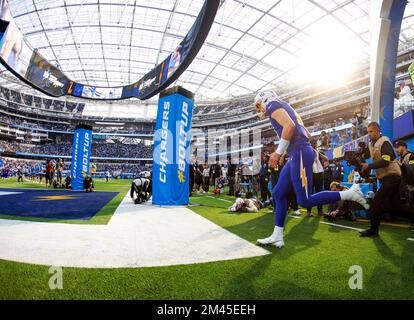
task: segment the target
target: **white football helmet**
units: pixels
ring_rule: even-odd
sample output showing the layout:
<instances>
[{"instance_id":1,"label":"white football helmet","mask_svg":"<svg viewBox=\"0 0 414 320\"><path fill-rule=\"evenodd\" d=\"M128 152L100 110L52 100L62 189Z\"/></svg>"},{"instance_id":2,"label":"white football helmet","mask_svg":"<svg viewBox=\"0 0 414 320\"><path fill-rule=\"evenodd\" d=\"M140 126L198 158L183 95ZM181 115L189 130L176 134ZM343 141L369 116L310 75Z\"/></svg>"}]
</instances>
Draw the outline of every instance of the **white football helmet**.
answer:
<instances>
[{"instance_id":1,"label":"white football helmet","mask_svg":"<svg viewBox=\"0 0 414 320\"><path fill-rule=\"evenodd\" d=\"M263 90L257 94L254 100L254 110L260 120L265 118L266 106L270 101L275 101L278 97L277 95L274 91L270 90Z\"/></svg>"},{"instance_id":2,"label":"white football helmet","mask_svg":"<svg viewBox=\"0 0 414 320\"><path fill-rule=\"evenodd\" d=\"M133 181L135 185L135 186L140 187L142 184L142 182L141 178L137 178L139 179L136 179Z\"/></svg>"},{"instance_id":3,"label":"white football helmet","mask_svg":"<svg viewBox=\"0 0 414 320\"><path fill-rule=\"evenodd\" d=\"M143 171L140 173L140 177L144 178L148 178L147 179L151 177L151 173L148 171Z\"/></svg>"},{"instance_id":4,"label":"white football helmet","mask_svg":"<svg viewBox=\"0 0 414 320\"><path fill-rule=\"evenodd\" d=\"M237 198L235 202L236 205L239 205L243 203L244 202L242 198Z\"/></svg>"}]
</instances>

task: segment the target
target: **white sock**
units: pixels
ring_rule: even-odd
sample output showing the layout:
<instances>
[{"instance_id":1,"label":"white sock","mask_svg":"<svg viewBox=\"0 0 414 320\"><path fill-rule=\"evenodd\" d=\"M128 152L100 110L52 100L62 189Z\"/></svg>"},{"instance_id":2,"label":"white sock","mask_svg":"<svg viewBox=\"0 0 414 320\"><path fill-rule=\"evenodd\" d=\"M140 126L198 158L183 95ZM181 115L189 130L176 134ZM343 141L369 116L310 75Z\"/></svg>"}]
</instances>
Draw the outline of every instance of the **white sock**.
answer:
<instances>
[{"instance_id":1,"label":"white sock","mask_svg":"<svg viewBox=\"0 0 414 320\"><path fill-rule=\"evenodd\" d=\"M284 228L283 227L279 227L275 225L274 230L272 236L274 236L278 238L283 238L283 232Z\"/></svg>"},{"instance_id":2,"label":"white sock","mask_svg":"<svg viewBox=\"0 0 414 320\"><path fill-rule=\"evenodd\" d=\"M351 200L351 195L349 190L345 190L347 191L339 191L340 196L341 200Z\"/></svg>"}]
</instances>

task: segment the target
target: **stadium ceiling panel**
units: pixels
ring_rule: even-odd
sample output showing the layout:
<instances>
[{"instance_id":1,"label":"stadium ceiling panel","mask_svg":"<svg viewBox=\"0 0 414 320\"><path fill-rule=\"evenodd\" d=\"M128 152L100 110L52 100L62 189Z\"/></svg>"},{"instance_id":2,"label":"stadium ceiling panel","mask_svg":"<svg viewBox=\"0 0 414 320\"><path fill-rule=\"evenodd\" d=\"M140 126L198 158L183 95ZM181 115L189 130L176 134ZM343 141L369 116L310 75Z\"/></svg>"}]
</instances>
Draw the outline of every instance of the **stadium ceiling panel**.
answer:
<instances>
[{"instance_id":1,"label":"stadium ceiling panel","mask_svg":"<svg viewBox=\"0 0 414 320\"><path fill-rule=\"evenodd\" d=\"M312 74L321 62L326 65L327 56L334 57L339 65L346 59L351 59L347 65L368 65L370 48L370 22L371 0L263 0L259 1L223 0L209 35L195 60L176 83L194 91L199 99L225 98L231 96L253 93L262 88L276 87L284 83L295 83L305 81L301 76L305 73ZM17 24L29 43L73 80L96 86L122 86L136 81L163 59L176 47L187 33L203 5L204 0L13 0L9 0L11 12ZM400 40L401 48L411 47L414 36L413 20L414 12L413 5L407 4ZM0 84L14 88L19 87L20 80L9 81L14 77L1 67L2 80ZM339 42L346 42L350 55ZM28 91L28 87L20 83L22 91Z\"/></svg>"}]
</instances>

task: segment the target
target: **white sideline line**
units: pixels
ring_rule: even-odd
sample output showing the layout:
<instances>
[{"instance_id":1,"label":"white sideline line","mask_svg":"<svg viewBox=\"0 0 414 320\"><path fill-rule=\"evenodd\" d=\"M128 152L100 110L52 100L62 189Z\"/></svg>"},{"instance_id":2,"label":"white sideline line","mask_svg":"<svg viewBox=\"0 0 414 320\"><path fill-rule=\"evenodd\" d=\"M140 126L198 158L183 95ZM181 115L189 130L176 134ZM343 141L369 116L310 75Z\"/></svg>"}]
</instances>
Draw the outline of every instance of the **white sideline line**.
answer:
<instances>
[{"instance_id":1,"label":"white sideline line","mask_svg":"<svg viewBox=\"0 0 414 320\"><path fill-rule=\"evenodd\" d=\"M220 199L220 197L218 200L230 203L233 203L233 201L228 200L224 199Z\"/></svg>"},{"instance_id":2,"label":"white sideline line","mask_svg":"<svg viewBox=\"0 0 414 320\"><path fill-rule=\"evenodd\" d=\"M363 229L356 228L342 225L333 223L323 222L319 222L322 224L330 225L344 228L358 231L362 231Z\"/></svg>"},{"instance_id":3,"label":"white sideline line","mask_svg":"<svg viewBox=\"0 0 414 320\"><path fill-rule=\"evenodd\" d=\"M233 203L233 201L228 200L214 197L212 196L206 196L213 199L215 199L226 202L231 203Z\"/></svg>"},{"instance_id":4,"label":"white sideline line","mask_svg":"<svg viewBox=\"0 0 414 320\"><path fill-rule=\"evenodd\" d=\"M287 216L291 218L301 219L302 217L301 216L289 215Z\"/></svg>"},{"instance_id":5,"label":"white sideline line","mask_svg":"<svg viewBox=\"0 0 414 320\"><path fill-rule=\"evenodd\" d=\"M407 238L408 241L414 241L414 238Z\"/></svg>"}]
</instances>

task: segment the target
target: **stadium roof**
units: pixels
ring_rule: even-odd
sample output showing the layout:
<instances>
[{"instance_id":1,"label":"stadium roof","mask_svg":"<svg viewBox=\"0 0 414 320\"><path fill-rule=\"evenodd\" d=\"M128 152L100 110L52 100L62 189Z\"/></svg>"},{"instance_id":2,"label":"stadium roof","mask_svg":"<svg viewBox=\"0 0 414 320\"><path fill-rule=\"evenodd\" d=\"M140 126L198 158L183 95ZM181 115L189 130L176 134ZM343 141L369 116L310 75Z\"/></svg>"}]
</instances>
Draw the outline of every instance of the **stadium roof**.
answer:
<instances>
[{"instance_id":1,"label":"stadium roof","mask_svg":"<svg viewBox=\"0 0 414 320\"><path fill-rule=\"evenodd\" d=\"M371 0L273 0L249 1L224 0L221 5L207 40L194 61L176 83L196 93L199 99L234 96L253 93L260 89L294 82L300 84L313 79L337 81L330 76L345 77L348 71L361 64L368 65L370 49L370 22ZM118 86L135 82L162 60L176 47L188 31L200 10L204 1L196 0L15 0L8 0L12 15L31 46L60 68L72 79L82 83L99 86ZM408 4L402 28L401 45L411 45L414 36L413 6ZM0 81L0 85L14 87L19 86L10 82L11 74L2 68L4 80Z\"/></svg>"}]
</instances>

